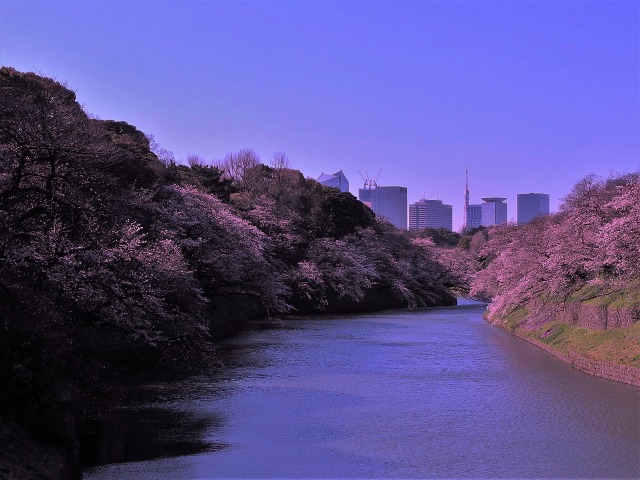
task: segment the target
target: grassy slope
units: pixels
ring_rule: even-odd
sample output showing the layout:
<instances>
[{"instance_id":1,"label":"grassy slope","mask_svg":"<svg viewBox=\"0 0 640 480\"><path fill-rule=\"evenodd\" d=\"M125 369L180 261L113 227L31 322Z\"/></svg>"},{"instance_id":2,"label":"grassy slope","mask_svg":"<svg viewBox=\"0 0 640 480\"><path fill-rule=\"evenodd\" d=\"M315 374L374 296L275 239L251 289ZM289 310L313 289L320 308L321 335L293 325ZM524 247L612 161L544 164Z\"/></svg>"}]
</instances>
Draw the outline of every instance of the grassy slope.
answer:
<instances>
[{"instance_id":1,"label":"grassy slope","mask_svg":"<svg viewBox=\"0 0 640 480\"><path fill-rule=\"evenodd\" d=\"M603 331L595 331L580 327L557 322L542 325L539 329L532 331L517 328L519 334L536 339L550 346L564 354L572 351L588 357L613 363L640 367L640 322L627 328Z\"/></svg>"},{"instance_id":2,"label":"grassy slope","mask_svg":"<svg viewBox=\"0 0 640 480\"><path fill-rule=\"evenodd\" d=\"M602 331L591 330L581 327L558 322L548 323L534 330L517 327L522 324L526 324L527 309L521 307L506 318L502 324L508 330L517 332L521 336L532 338L546 344L564 354L572 351L587 357L619 364L632 366L640 368L640 322L627 328ZM573 294L569 301L579 302L587 305L618 308L640 308L640 280L622 290L610 290L604 291L591 286L587 286Z\"/></svg>"},{"instance_id":3,"label":"grassy slope","mask_svg":"<svg viewBox=\"0 0 640 480\"><path fill-rule=\"evenodd\" d=\"M635 280L627 285L623 288L602 287L590 285L586 285L572 294L568 299L569 302L583 303L587 305L607 307L626 308L640 308L640 280Z\"/></svg>"}]
</instances>

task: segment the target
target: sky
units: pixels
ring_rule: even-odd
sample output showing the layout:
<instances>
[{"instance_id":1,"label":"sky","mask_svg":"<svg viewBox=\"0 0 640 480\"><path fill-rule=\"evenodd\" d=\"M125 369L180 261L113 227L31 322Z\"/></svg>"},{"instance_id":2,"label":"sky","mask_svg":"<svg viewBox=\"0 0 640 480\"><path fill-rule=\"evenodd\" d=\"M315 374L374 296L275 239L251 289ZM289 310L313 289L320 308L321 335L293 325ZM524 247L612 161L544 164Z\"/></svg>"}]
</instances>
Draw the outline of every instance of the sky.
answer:
<instances>
[{"instance_id":1,"label":"sky","mask_svg":"<svg viewBox=\"0 0 640 480\"><path fill-rule=\"evenodd\" d=\"M480 203L483 196L507 197L509 219L516 219L516 193L548 192L554 212L577 181L592 173L603 176L640 170L640 2L636 1L344 1L60 1L0 0L0 64L22 71L32 71L68 83L87 112L101 119L124 120L150 135L180 161L194 153L213 163L231 152L250 147L268 164L275 152L286 152L292 166L310 177L343 170L356 197L365 176L380 184L406 186L410 203L426 196L453 205L454 230L462 226L465 174L468 166L471 203Z\"/></svg>"}]
</instances>

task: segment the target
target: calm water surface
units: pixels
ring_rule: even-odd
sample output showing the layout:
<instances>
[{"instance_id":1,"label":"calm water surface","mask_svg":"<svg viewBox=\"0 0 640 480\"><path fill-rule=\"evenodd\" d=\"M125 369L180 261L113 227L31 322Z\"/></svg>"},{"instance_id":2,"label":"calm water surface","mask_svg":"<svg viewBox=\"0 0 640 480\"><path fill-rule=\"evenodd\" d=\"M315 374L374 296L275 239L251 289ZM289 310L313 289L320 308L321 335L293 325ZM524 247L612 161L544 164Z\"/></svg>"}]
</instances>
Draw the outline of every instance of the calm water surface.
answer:
<instances>
[{"instance_id":1,"label":"calm water surface","mask_svg":"<svg viewBox=\"0 0 640 480\"><path fill-rule=\"evenodd\" d=\"M583 374L542 351L482 321L483 305L470 305L414 311L397 311L353 316L288 319L221 344L218 353L226 366L214 373L176 382L157 382L146 385L141 399L123 412L126 426L107 428L96 462L126 461L87 469L85 479L330 478L419 478L452 477L456 478L521 477L587 478L640 477L640 389Z\"/></svg>"}]
</instances>

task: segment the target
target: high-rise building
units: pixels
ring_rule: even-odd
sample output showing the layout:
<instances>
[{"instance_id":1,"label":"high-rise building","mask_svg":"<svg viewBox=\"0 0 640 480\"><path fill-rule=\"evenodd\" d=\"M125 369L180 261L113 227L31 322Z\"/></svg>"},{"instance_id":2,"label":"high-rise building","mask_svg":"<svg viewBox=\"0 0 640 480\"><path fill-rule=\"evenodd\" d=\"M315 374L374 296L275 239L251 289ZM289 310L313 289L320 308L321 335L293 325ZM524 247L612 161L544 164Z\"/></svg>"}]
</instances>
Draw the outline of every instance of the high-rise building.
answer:
<instances>
[{"instance_id":1,"label":"high-rise building","mask_svg":"<svg viewBox=\"0 0 640 480\"><path fill-rule=\"evenodd\" d=\"M407 188L398 186L379 186L374 183L366 182L364 188L359 189L359 199L371 208L375 214L380 216L386 219L395 226L400 229L407 230Z\"/></svg>"},{"instance_id":2,"label":"high-rise building","mask_svg":"<svg viewBox=\"0 0 640 480\"><path fill-rule=\"evenodd\" d=\"M349 182L344 174L341 170L333 174L326 174L322 173L320 177L316 180L322 184L331 187L336 188L343 192L349 192Z\"/></svg>"},{"instance_id":3,"label":"high-rise building","mask_svg":"<svg viewBox=\"0 0 640 480\"><path fill-rule=\"evenodd\" d=\"M481 199L485 202L481 204L481 226L490 226L502 224L507 222L507 204L503 202L507 199L506 198L500 197L486 197Z\"/></svg>"},{"instance_id":4,"label":"high-rise building","mask_svg":"<svg viewBox=\"0 0 640 480\"><path fill-rule=\"evenodd\" d=\"M482 225L482 204L472 204L467 206L466 224L465 229L471 229L479 227Z\"/></svg>"},{"instance_id":5,"label":"high-rise building","mask_svg":"<svg viewBox=\"0 0 640 480\"><path fill-rule=\"evenodd\" d=\"M517 221L518 225L523 225L530 221L536 217L549 214L549 195L541 193L530 193L526 194L517 194Z\"/></svg>"},{"instance_id":6,"label":"high-rise building","mask_svg":"<svg viewBox=\"0 0 640 480\"><path fill-rule=\"evenodd\" d=\"M444 228L452 232L452 206L445 204L439 200L428 200L424 198L414 203L409 205L409 230L418 230L426 228Z\"/></svg>"}]
</instances>

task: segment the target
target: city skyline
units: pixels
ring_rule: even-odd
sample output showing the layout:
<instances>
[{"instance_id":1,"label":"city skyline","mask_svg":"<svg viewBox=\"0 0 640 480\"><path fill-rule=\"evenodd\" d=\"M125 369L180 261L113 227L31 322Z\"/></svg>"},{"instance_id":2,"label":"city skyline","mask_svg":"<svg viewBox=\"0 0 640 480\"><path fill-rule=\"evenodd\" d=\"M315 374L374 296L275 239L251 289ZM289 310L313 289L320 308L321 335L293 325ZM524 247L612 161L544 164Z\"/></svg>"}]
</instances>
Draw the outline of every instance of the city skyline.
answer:
<instances>
[{"instance_id":1,"label":"city skyline","mask_svg":"<svg viewBox=\"0 0 640 480\"><path fill-rule=\"evenodd\" d=\"M230 153L251 147L267 165L276 152L286 152L292 167L315 179L323 172L343 170L356 197L360 172L379 173L379 185L406 185L409 203L426 196L453 205L453 230L462 227L465 164L469 166L470 203L495 194L507 198L510 220L516 220L516 193L542 191L550 194L552 213L579 180L592 173L602 176L640 170L640 38L639 2L510 2L249 2L5 1L0 2L0 62L21 71L34 71L69 83L88 112L99 118L127 121L149 135L183 162L193 153L212 163Z\"/></svg>"},{"instance_id":2,"label":"city skyline","mask_svg":"<svg viewBox=\"0 0 640 480\"><path fill-rule=\"evenodd\" d=\"M481 226L491 226L509 222L520 225L526 223L535 217L552 213L549 209L549 195L545 193L518 193L515 207L516 213L516 220L509 216L505 197L482 197L482 203L471 204L468 183L468 169L465 167L465 186L463 206L464 219L463 226L457 230L453 228L452 219L452 205L444 204L441 200L422 198L414 202L406 201L406 208L405 215L408 220L406 228L399 224L397 217L403 214L390 213L399 206L396 192L401 190L403 198L408 198L406 187L400 186L389 186L379 185L376 180L363 177L363 187L358 189L358 199L364 203L376 213L390 221L399 228L411 230L420 230L426 228L444 228L450 231L462 231L466 228L472 229ZM316 179L320 183L330 187L337 188L343 192L349 192L349 182L343 171L341 170L332 174L323 173ZM374 202L374 192L379 189L383 192L393 192L379 197L385 201ZM385 204L389 199L393 196L393 206Z\"/></svg>"},{"instance_id":3,"label":"city skyline","mask_svg":"<svg viewBox=\"0 0 640 480\"><path fill-rule=\"evenodd\" d=\"M518 223L518 214L520 207L521 197L533 195L537 196L542 195L546 200L546 207L537 214L557 213L549 210L550 195L545 193L525 193L519 192L515 194L516 201L512 203L512 212L508 211L508 198L504 197L488 196L481 197L482 203L472 203L468 181L468 168L465 166L465 187L462 204L462 223L456 228L454 224L449 230L461 232L466 224L465 220L467 213L465 202L469 208L468 215L476 219L470 223L469 229L483 225L483 216L488 219L487 203L498 201L502 204L501 211L501 219L498 223L510 222L516 224ZM370 190L378 187L389 188L407 188L400 186L388 186L379 184L377 180L369 179L368 175L363 178L362 187L358 187L358 195L338 185L353 185L341 170L333 174L322 174L316 179L319 183L346 191L351 193L371 208L371 202L362 199L362 191ZM412 202L407 200L408 229L411 229L411 207L422 202L438 202L452 208L455 213L455 206L447 204L438 198L427 198L423 196ZM410 198L408 190L406 198ZM495 224L492 222L484 227ZM474 215L474 208L478 209Z\"/></svg>"}]
</instances>

